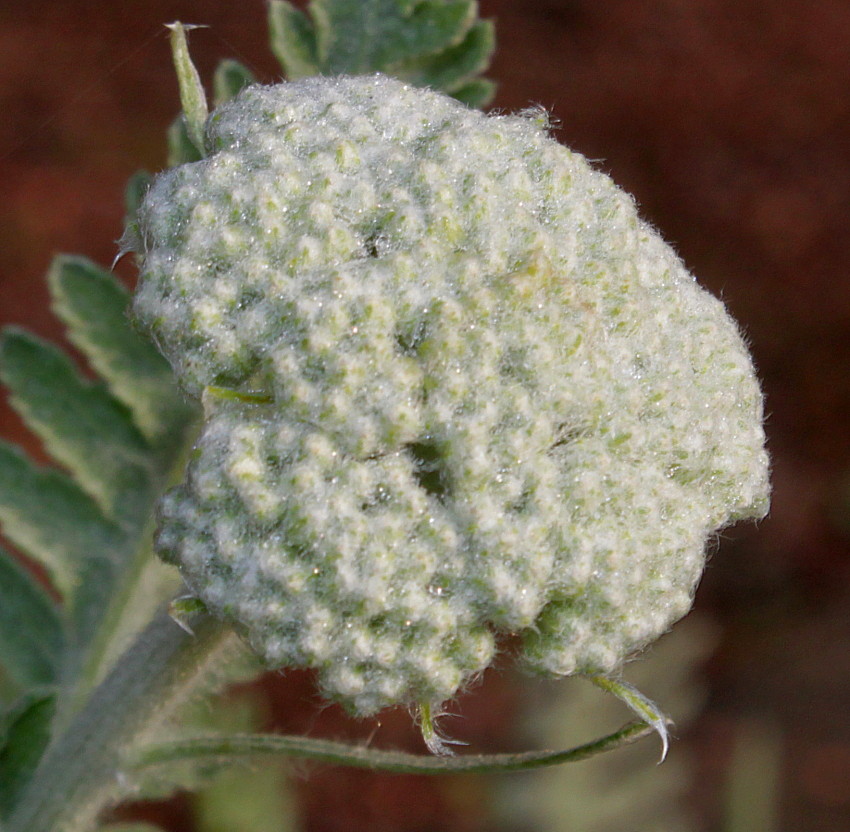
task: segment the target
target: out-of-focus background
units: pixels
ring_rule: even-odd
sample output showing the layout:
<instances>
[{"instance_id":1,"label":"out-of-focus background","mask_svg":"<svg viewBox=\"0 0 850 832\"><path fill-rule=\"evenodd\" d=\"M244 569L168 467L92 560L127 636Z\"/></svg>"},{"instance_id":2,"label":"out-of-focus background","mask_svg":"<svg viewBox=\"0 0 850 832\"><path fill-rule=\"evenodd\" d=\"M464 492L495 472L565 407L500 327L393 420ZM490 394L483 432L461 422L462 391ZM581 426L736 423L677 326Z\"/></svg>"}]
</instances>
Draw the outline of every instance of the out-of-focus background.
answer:
<instances>
[{"instance_id":1,"label":"out-of-focus background","mask_svg":"<svg viewBox=\"0 0 850 832\"><path fill-rule=\"evenodd\" d=\"M481 0L482 13L496 19L499 48L490 75L500 83L495 106L512 110L536 102L553 111L558 139L586 155L629 191L706 287L723 298L750 340L766 393L775 493L768 520L723 532L698 592L694 617L673 632L633 674L680 721L669 761L656 769L653 746L639 766L618 757L552 772L491 779L394 777L311 765L296 766L282 787L298 808L299 822L268 827L316 832L402 832L502 830L765 832L846 832L850 827L850 72L850 3L833 0ZM163 23L177 19L211 26L191 34L191 51L206 82L220 58L237 57L263 81L279 80L280 70L268 48L264 0L122 0L31 0L0 7L0 322L23 324L44 336L61 340L61 329L51 316L43 276L54 252L80 253L109 265L122 229L124 183L141 166L154 171L165 165L165 129L179 108ZM543 686L520 678L505 663L456 704L462 717L445 726L480 752L567 744L600 734L628 717L615 709L612 717L580 681ZM390 713L371 723L350 723L334 708L320 708L307 673L267 676L259 687L266 727L422 750L407 713ZM120 816L155 819L172 832L190 832L199 805L183 793L160 805L130 807ZM5 403L0 411L1 435L41 453ZM132 263L121 263L120 274L132 282ZM227 829L207 817L203 830Z\"/></svg>"}]
</instances>

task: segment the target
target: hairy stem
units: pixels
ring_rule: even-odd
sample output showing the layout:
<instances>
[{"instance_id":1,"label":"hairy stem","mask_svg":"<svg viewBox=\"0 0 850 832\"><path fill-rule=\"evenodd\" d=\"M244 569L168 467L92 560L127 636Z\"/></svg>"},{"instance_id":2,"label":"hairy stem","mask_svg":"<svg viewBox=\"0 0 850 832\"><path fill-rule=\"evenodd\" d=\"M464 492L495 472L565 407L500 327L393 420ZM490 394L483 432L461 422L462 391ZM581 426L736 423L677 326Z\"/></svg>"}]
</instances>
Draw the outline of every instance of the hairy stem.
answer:
<instances>
[{"instance_id":1,"label":"hairy stem","mask_svg":"<svg viewBox=\"0 0 850 832\"><path fill-rule=\"evenodd\" d=\"M174 575L170 575L159 561L153 558L149 545L145 545L134 554L119 579L114 593L97 631L88 647L74 684L63 695L58 716L55 725L58 730L64 730L99 682L103 680L109 668L145 622L149 620L154 606L145 602L151 599L139 597L142 590L146 596L155 596L157 607L172 596L179 587L179 579ZM142 620L140 613L146 614Z\"/></svg>"},{"instance_id":2,"label":"hairy stem","mask_svg":"<svg viewBox=\"0 0 850 832\"><path fill-rule=\"evenodd\" d=\"M76 715L64 733L55 739L9 820L5 832L89 832L100 810L120 797L123 790L125 758L134 743L173 712L207 677L212 668L233 648L236 636L209 616L201 615L191 621L193 636L185 632L163 612L144 631L93 693L85 707Z\"/></svg>"},{"instance_id":3,"label":"hairy stem","mask_svg":"<svg viewBox=\"0 0 850 832\"><path fill-rule=\"evenodd\" d=\"M471 755L440 757L381 750L368 747L306 737L271 735L236 735L224 737L203 737L174 742L152 744L139 750L128 762L128 770L139 770L180 761L197 760L227 763L250 757L270 756L288 756L312 759L327 763L398 773L429 774L474 773L491 773L533 769L577 761L630 744L652 733L655 729L643 722L631 722L612 734L568 750L486 755Z\"/></svg>"}]
</instances>

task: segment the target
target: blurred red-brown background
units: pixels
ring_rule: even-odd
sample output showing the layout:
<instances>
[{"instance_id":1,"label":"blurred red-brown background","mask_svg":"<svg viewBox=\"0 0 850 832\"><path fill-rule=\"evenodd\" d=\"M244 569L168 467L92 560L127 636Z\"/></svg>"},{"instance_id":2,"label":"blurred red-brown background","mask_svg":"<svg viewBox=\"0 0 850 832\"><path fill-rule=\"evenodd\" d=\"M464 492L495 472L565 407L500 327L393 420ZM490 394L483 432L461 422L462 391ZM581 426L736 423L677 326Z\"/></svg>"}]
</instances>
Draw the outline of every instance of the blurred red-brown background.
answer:
<instances>
[{"instance_id":1,"label":"blurred red-brown background","mask_svg":"<svg viewBox=\"0 0 850 832\"><path fill-rule=\"evenodd\" d=\"M675 246L703 284L723 298L748 335L766 391L775 491L771 516L758 527L726 532L697 596L697 609L721 623L719 647L705 669L709 698L700 720L679 740L699 761L693 800L705 830L722 830L723 775L738 724L753 717L777 728L782 751L779 829L836 832L850 828L850 197L850 4L838 0L481 0L482 13L496 18L499 48L490 76L500 83L495 106L512 110L536 101L554 112L560 140L585 154L636 196L643 212ZM175 19L211 25L191 38L193 56L206 82L220 58L236 57L266 81L278 80L280 70L268 49L264 0L242 2L31 0L0 6L0 216L0 318L59 340L62 332L50 313L43 275L55 251L81 253L108 265L122 228L124 182L140 166L156 171L164 165L164 131L179 106L163 24ZM297 783L306 830L475 830L489 828L471 791L461 800L457 784L318 768ZM276 707L276 727L292 731L312 729L320 719L327 734L368 736L368 728L350 725L332 710L316 716L309 679L298 675L265 684ZM485 681L477 704L465 703L467 737L483 751L510 744L509 713L522 692L507 676ZM380 742L418 748L405 713L384 719ZM39 452L11 410L2 405L2 435ZM173 832L190 829L185 801L178 797L160 816Z\"/></svg>"}]
</instances>

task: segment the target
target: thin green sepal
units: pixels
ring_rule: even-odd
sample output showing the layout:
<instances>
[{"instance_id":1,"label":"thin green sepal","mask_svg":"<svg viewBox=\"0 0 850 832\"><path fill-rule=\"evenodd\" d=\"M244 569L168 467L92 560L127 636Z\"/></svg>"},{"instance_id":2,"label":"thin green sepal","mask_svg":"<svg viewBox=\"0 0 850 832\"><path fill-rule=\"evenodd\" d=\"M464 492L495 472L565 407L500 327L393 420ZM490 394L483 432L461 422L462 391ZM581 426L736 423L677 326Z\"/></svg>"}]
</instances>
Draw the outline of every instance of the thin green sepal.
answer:
<instances>
[{"instance_id":1,"label":"thin green sepal","mask_svg":"<svg viewBox=\"0 0 850 832\"><path fill-rule=\"evenodd\" d=\"M438 757L446 757L454 755L454 751L448 746L455 745L464 745L465 743L447 738L438 730L437 720L444 712L434 711L430 702L419 703L417 716L423 740L431 753Z\"/></svg>"},{"instance_id":2,"label":"thin green sepal","mask_svg":"<svg viewBox=\"0 0 850 832\"><path fill-rule=\"evenodd\" d=\"M600 675L590 675L585 677L599 688L614 695L635 713L642 721L650 726L658 735L662 743L662 752L659 763L663 762L667 755L669 747L669 736L668 725L673 724L659 707L633 686L621 681Z\"/></svg>"}]
</instances>

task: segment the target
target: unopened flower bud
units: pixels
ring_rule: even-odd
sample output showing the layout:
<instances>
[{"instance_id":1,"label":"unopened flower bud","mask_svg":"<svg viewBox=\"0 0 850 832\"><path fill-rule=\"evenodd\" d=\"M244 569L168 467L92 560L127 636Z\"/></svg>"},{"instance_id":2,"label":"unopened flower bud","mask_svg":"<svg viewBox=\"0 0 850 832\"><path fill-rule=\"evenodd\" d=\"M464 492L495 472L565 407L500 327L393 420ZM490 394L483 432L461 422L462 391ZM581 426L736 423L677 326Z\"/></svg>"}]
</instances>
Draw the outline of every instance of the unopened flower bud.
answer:
<instances>
[{"instance_id":1,"label":"unopened flower bud","mask_svg":"<svg viewBox=\"0 0 850 832\"><path fill-rule=\"evenodd\" d=\"M206 421L185 480L162 503L158 549L214 613L234 623L270 665L315 667L326 694L362 715L399 703L444 701L491 663L498 634L520 633L525 663L547 675L610 673L689 610L711 535L736 519L763 516L769 498L761 396L745 344L722 304L700 288L671 249L638 217L633 201L580 156L550 139L540 113L486 116L437 93L376 76L312 79L246 90L208 117L205 140L209 157L159 174L141 207L137 245L143 267L134 313L160 345L188 393L204 397Z\"/></svg>"}]
</instances>

